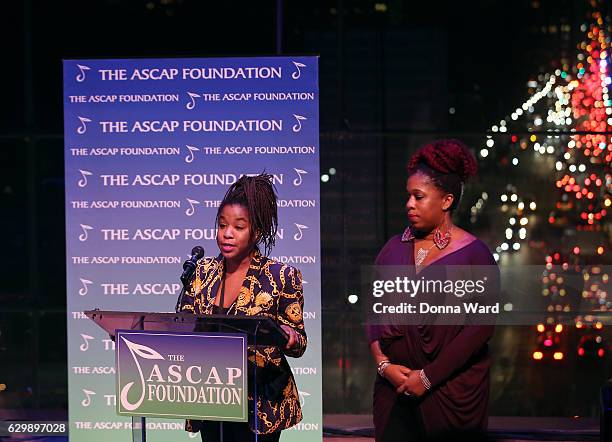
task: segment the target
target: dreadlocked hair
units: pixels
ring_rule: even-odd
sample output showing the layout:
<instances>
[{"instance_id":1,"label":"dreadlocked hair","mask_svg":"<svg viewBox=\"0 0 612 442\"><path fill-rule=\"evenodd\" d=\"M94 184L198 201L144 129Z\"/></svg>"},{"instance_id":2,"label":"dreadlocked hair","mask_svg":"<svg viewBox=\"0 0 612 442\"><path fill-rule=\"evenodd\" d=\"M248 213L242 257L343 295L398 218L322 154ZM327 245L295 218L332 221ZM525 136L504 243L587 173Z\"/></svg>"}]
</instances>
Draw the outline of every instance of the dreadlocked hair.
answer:
<instances>
[{"instance_id":1,"label":"dreadlocked hair","mask_svg":"<svg viewBox=\"0 0 612 442\"><path fill-rule=\"evenodd\" d=\"M457 207L463 193L463 187L466 180L477 173L477 162L474 156L463 142L455 139L443 139L434 141L421 147L410 159L407 166L409 175L419 172L423 173L430 178L434 185L441 190L454 196L450 209L452 211Z\"/></svg>"},{"instance_id":2,"label":"dreadlocked hair","mask_svg":"<svg viewBox=\"0 0 612 442\"><path fill-rule=\"evenodd\" d=\"M275 244L276 235L278 226L277 201L277 197L275 188L272 183L272 175L264 173L254 176L243 176L230 186L225 195L218 209L217 215L214 228L218 228L218 222L222 209L227 205L232 205L237 204L247 209L249 215L250 225L250 234L252 238L256 238L256 245L263 244L265 256L269 254Z\"/></svg>"}]
</instances>

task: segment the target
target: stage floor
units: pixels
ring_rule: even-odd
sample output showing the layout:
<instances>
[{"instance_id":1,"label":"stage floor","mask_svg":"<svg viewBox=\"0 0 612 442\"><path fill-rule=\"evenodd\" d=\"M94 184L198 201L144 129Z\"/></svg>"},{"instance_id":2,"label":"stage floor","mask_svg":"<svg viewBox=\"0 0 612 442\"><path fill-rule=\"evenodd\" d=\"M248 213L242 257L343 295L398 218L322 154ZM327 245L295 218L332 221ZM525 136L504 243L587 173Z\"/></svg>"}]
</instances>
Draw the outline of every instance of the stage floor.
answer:
<instances>
[{"instance_id":1,"label":"stage floor","mask_svg":"<svg viewBox=\"0 0 612 442\"><path fill-rule=\"evenodd\" d=\"M506 442L533 441L562 441L566 442L579 441L599 441L599 418L530 417L512 417L494 416L489 418L489 436L494 440L502 440ZM371 415L324 415L324 441L335 442L373 442L373 427Z\"/></svg>"}]
</instances>

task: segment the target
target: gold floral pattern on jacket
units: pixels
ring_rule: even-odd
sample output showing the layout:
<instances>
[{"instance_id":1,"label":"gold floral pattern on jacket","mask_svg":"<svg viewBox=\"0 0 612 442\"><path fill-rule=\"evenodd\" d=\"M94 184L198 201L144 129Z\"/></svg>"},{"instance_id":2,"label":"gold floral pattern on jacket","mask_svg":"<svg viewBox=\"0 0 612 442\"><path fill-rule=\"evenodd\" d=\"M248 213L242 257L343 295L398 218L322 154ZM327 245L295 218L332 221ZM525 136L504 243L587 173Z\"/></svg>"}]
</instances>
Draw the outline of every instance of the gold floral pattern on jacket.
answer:
<instances>
[{"instance_id":1,"label":"gold floral pattern on jacket","mask_svg":"<svg viewBox=\"0 0 612 442\"><path fill-rule=\"evenodd\" d=\"M265 388L257 388L257 433L268 434L291 427L302 420L302 414L297 386L285 356L299 357L306 351L307 341L303 320L303 307L302 276L298 269L263 256L257 251L252 259L238 296L227 312L228 315L257 315L266 316L275 321L280 325L287 325L297 332L297 343L290 349L281 349L275 346L248 346L248 362L257 366L257 378L276 384L275 380L279 380L282 384L279 391L270 392ZM190 290L185 296L180 310L202 315L212 314L215 297L219 290L224 270L224 261L221 255L215 258L203 258L198 261L194 280ZM255 432L253 389L249 378L249 426ZM185 430L197 433L202 427L201 421L187 420Z\"/></svg>"}]
</instances>

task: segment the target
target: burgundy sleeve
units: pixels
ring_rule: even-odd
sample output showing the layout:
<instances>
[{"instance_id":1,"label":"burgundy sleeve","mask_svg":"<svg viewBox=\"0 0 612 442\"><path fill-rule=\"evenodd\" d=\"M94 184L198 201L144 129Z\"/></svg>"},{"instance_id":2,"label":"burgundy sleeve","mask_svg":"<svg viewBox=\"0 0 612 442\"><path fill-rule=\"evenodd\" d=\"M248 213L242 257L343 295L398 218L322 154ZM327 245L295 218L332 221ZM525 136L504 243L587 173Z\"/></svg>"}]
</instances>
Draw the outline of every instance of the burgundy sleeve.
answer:
<instances>
[{"instance_id":1,"label":"burgundy sleeve","mask_svg":"<svg viewBox=\"0 0 612 442\"><path fill-rule=\"evenodd\" d=\"M370 344L375 341L379 340L382 335L381 325L366 325L366 332L368 339L368 343Z\"/></svg>"},{"instance_id":2,"label":"burgundy sleeve","mask_svg":"<svg viewBox=\"0 0 612 442\"><path fill-rule=\"evenodd\" d=\"M391 256L394 242L399 238L393 237L385 244L378 254L375 260L374 265L379 266L377 265L393 264ZM386 327L383 325L372 324L368 324L366 327L366 334L368 338L368 344L378 340L385 334Z\"/></svg>"}]
</instances>

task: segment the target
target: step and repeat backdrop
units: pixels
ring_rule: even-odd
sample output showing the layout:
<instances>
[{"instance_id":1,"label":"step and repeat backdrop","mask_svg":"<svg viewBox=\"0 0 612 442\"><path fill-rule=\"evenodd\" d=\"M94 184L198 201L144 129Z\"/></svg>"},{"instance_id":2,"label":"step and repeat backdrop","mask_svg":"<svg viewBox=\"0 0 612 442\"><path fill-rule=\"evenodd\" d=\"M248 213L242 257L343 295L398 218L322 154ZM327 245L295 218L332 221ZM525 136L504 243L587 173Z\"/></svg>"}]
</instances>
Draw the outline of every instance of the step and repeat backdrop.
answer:
<instances>
[{"instance_id":1,"label":"step and repeat backdrop","mask_svg":"<svg viewBox=\"0 0 612 442\"><path fill-rule=\"evenodd\" d=\"M131 419L116 415L114 342L82 313L90 309L126 311L172 312L181 288L179 279L183 262L195 245L203 245L207 256L218 256L214 225L217 208L227 188L241 176L270 172L279 195L279 232L271 257L301 269L304 278L305 322L310 346L302 358L289 360L299 388L305 419L282 436L285 441L310 441L322 439L320 276L318 61L316 57L260 57L254 58L183 59L64 60L64 101L69 397L70 439L76 441L130 440ZM149 419L147 436L150 441L193 439L179 420Z\"/></svg>"}]
</instances>

